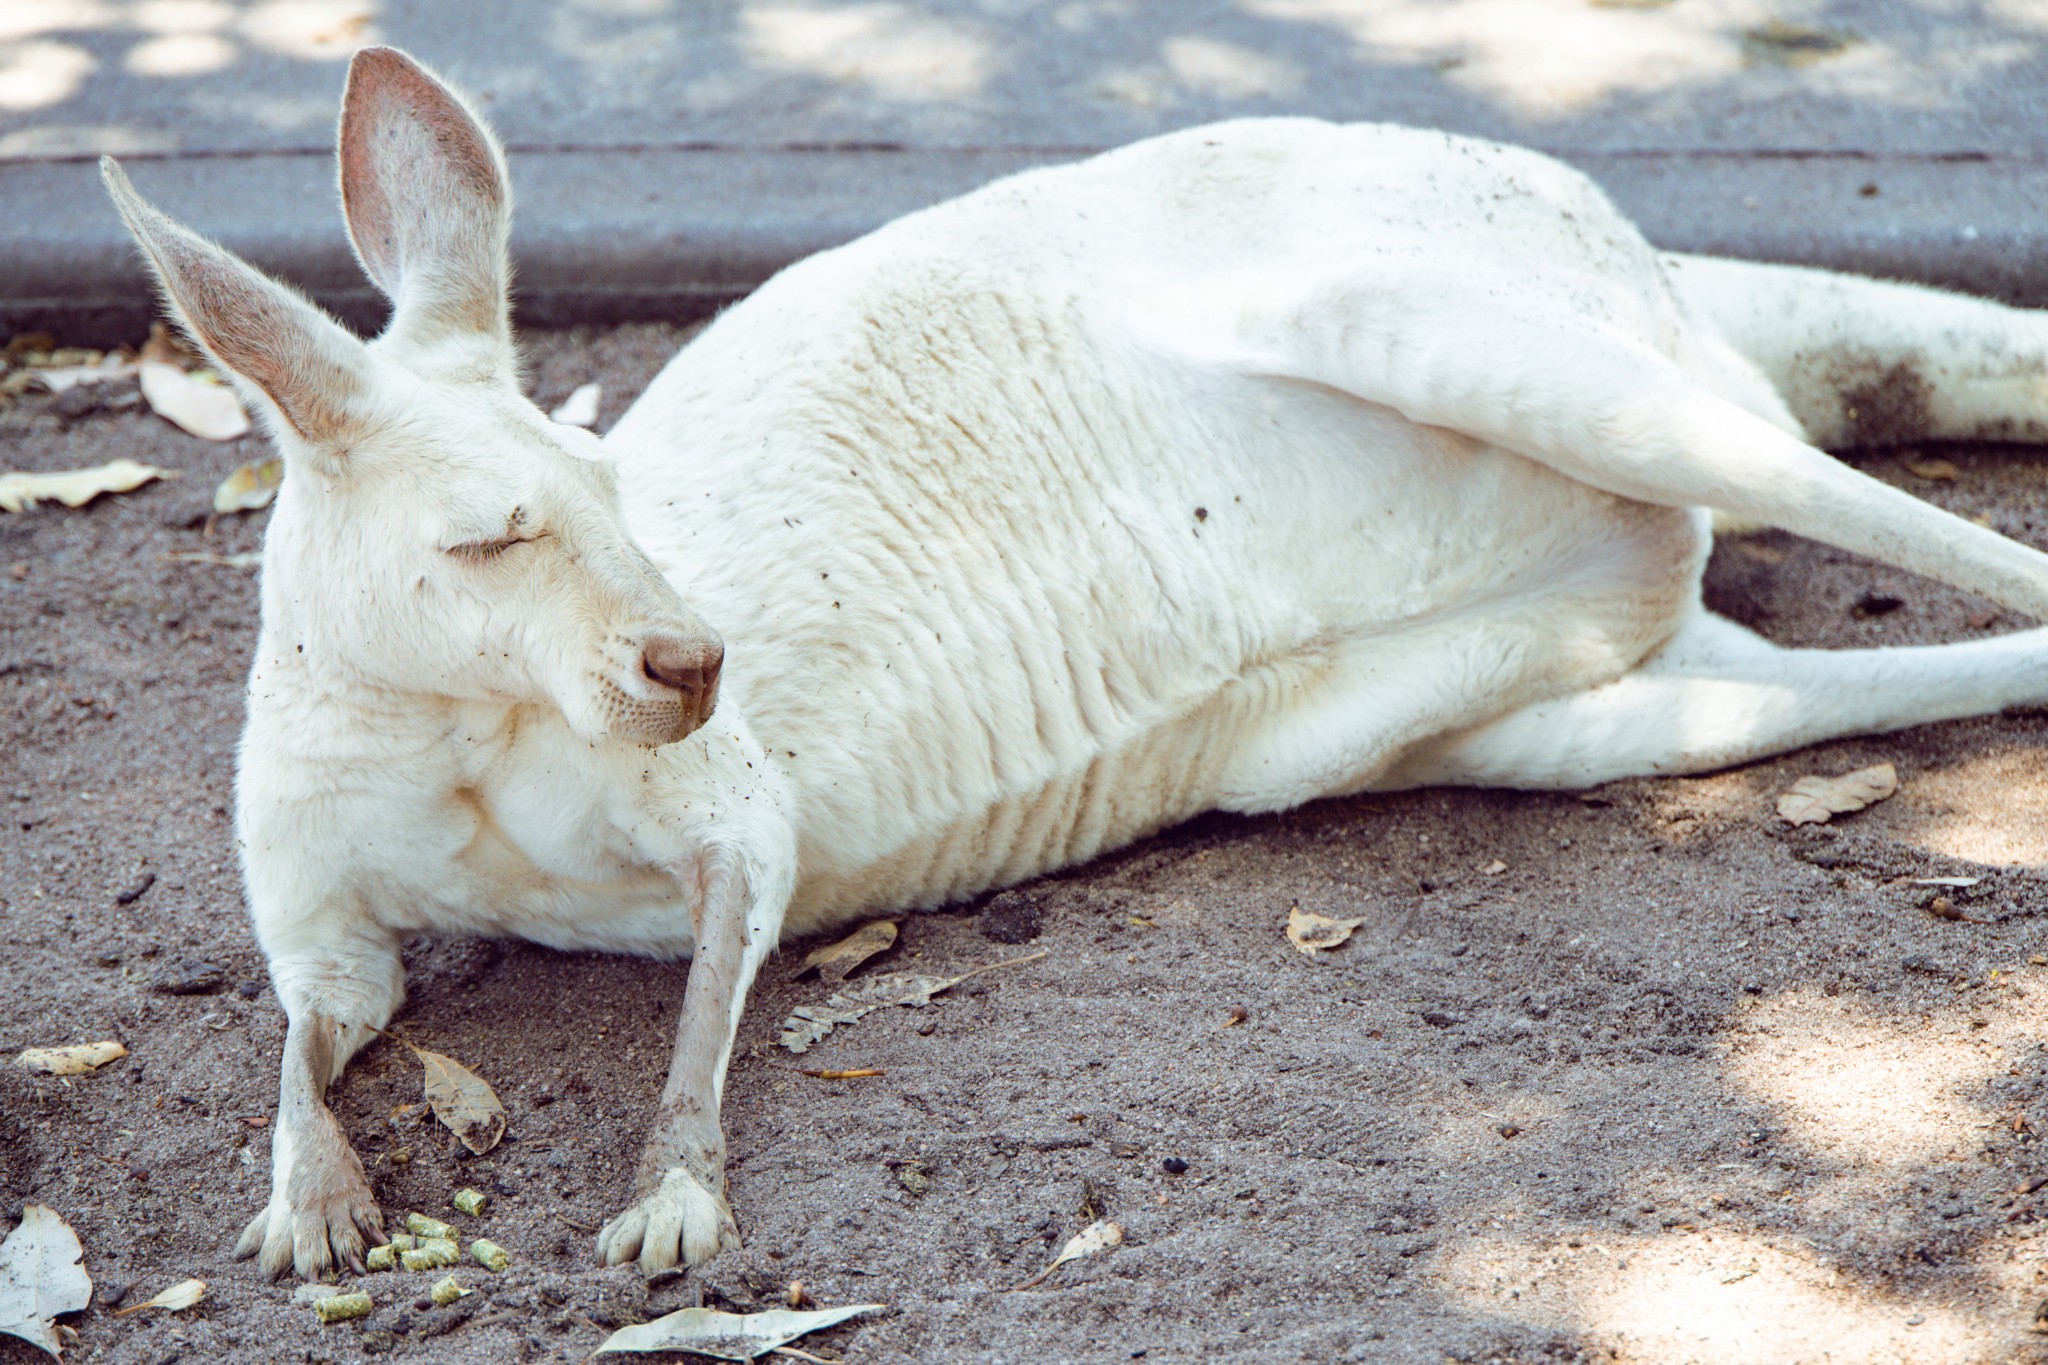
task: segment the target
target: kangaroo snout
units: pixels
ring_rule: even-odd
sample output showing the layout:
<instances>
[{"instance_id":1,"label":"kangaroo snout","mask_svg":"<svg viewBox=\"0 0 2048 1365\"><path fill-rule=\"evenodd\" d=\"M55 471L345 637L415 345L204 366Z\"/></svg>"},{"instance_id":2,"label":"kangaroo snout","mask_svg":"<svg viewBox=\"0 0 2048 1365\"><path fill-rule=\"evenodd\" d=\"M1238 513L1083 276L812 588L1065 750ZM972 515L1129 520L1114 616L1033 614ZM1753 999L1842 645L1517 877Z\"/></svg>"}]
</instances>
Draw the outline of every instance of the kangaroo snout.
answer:
<instances>
[{"instance_id":1,"label":"kangaroo snout","mask_svg":"<svg viewBox=\"0 0 2048 1365\"><path fill-rule=\"evenodd\" d=\"M715 639L693 642L674 636L656 635L648 638L643 646L642 671L649 680L682 693L700 721L713 710L724 653L722 642Z\"/></svg>"}]
</instances>

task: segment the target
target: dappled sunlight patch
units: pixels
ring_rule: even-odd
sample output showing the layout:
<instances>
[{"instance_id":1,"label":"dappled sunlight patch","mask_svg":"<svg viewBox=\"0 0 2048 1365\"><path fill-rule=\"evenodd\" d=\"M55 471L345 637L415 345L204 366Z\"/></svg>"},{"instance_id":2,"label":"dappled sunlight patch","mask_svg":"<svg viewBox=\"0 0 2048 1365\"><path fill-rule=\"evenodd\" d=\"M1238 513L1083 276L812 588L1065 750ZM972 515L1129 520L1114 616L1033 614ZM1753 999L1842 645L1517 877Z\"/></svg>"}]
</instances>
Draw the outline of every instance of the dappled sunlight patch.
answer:
<instances>
[{"instance_id":1,"label":"dappled sunlight patch","mask_svg":"<svg viewBox=\"0 0 2048 1365\"><path fill-rule=\"evenodd\" d=\"M1188 35L1167 40L1161 48L1161 58L1177 83L1189 92L1231 99L1247 99L1289 94L1302 85L1301 71L1290 62L1238 45L1207 37Z\"/></svg>"},{"instance_id":2,"label":"dappled sunlight patch","mask_svg":"<svg viewBox=\"0 0 2048 1365\"><path fill-rule=\"evenodd\" d=\"M373 22L377 7L369 0L270 0L251 9L238 28L252 45L273 53L305 60L345 60L359 47L381 41Z\"/></svg>"},{"instance_id":3,"label":"dappled sunlight patch","mask_svg":"<svg viewBox=\"0 0 2048 1365\"><path fill-rule=\"evenodd\" d=\"M113 11L109 5L89 0L8 0L0 6L0 44L65 31L76 31L105 27L111 22Z\"/></svg>"},{"instance_id":4,"label":"dappled sunlight patch","mask_svg":"<svg viewBox=\"0 0 2048 1365\"><path fill-rule=\"evenodd\" d=\"M236 18L237 8L220 0L143 0L127 9L125 19L129 25L148 33L170 35L216 32L227 27Z\"/></svg>"},{"instance_id":5,"label":"dappled sunlight patch","mask_svg":"<svg viewBox=\"0 0 2048 1365\"><path fill-rule=\"evenodd\" d=\"M1908 789L1913 802L1895 815L1900 839L1931 852L1993 866L2048 863L2048 784L2042 784L2042 761L2037 749L2015 747L1915 774Z\"/></svg>"},{"instance_id":6,"label":"dappled sunlight patch","mask_svg":"<svg viewBox=\"0 0 2048 1365\"><path fill-rule=\"evenodd\" d=\"M1369 56L1437 64L1450 80L1534 118L1565 116L1614 93L1664 90L1732 76L1745 66L1740 32L1771 17L1765 6L1752 0L1661 7L1593 6L1582 0L1245 0L1245 8L1265 18L1326 23L1348 34Z\"/></svg>"},{"instance_id":7,"label":"dappled sunlight patch","mask_svg":"<svg viewBox=\"0 0 2048 1365\"><path fill-rule=\"evenodd\" d=\"M1847 1280L1803 1246L1782 1247L1754 1235L1717 1231L1710 1236L1608 1236L1591 1232L1531 1240L1502 1236L1469 1238L1439 1255L1430 1269L1445 1295L1477 1311L1508 1314L1544 1327L1592 1337L1627 1359L1721 1365L1788 1365L1808 1361L1944 1362L1976 1358L1989 1344L1985 1329L1964 1312L1892 1300Z\"/></svg>"},{"instance_id":8,"label":"dappled sunlight patch","mask_svg":"<svg viewBox=\"0 0 2048 1365\"><path fill-rule=\"evenodd\" d=\"M994 60L988 42L962 25L946 19L919 14L899 3L869 3L838 6L778 4L752 5L740 16L745 43L750 55L763 64L862 86L886 98L907 101L937 100L973 96L984 87Z\"/></svg>"},{"instance_id":9,"label":"dappled sunlight patch","mask_svg":"<svg viewBox=\"0 0 2048 1365\"><path fill-rule=\"evenodd\" d=\"M1879 1018L1864 1001L1799 989L1758 1006L1732 1033L1726 1075L1737 1088L1772 1107L1786 1136L1814 1152L1863 1168L1881 1180L1903 1167L1976 1145L1997 1116L1978 1098L1984 1085L2016 1061L2044 1025L2041 993L2011 992L1997 1000L1974 999L1911 1018Z\"/></svg>"},{"instance_id":10,"label":"dappled sunlight patch","mask_svg":"<svg viewBox=\"0 0 2048 1365\"><path fill-rule=\"evenodd\" d=\"M162 77L194 76L223 69L233 62L239 51L234 44L214 33L188 33L169 35L149 40L130 49L124 58L124 67L133 74Z\"/></svg>"},{"instance_id":11,"label":"dappled sunlight patch","mask_svg":"<svg viewBox=\"0 0 2048 1365\"><path fill-rule=\"evenodd\" d=\"M39 39L0 45L0 110L22 112L47 108L72 98L98 63L87 50L71 44Z\"/></svg>"}]
</instances>

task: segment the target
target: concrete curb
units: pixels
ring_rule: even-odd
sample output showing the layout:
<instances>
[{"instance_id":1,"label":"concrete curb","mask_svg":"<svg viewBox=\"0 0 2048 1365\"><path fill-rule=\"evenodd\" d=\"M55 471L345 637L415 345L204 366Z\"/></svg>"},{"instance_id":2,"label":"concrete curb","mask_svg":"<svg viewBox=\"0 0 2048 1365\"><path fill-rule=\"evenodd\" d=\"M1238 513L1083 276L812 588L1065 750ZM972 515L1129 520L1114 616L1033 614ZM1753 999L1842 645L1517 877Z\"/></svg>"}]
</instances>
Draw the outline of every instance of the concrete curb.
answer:
<instances>
[{"instance_id":1,"label":"concrete curb","mask_svg":"<svg viewBox=\"0 0 2048 1365\"><path fill-rule=\"evenodd\" d=\"M682 148L513 151L518 320L527 327L697 317L743 295L786 264L1010 172L1084 156L1084 149L769 148ZM1661 247L1806 264L1938 284L2030 305L2048 304L2048 163L2027 158L1562 152L1594 177ZM157 310L138 259L105 198L92 160L0 163L0 336L43 330L80 345L135 341ZM300 287L355 326L373 331L385 311L353 260L338 215L331 153L124 160L138 188L170 213Z\"/></svg>"}]
</instances>

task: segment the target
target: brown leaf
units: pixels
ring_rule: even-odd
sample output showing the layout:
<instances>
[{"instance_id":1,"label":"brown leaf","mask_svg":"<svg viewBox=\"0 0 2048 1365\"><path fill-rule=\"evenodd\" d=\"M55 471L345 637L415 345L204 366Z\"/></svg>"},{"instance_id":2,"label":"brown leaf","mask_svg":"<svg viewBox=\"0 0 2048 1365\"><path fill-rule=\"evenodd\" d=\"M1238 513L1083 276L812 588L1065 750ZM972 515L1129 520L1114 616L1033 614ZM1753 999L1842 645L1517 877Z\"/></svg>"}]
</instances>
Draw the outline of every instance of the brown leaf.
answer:
<instances>
[{"instance_id":1,"label":"brown leaf","mask_svg":"<svg viewBox=\"0 0 2048 1365\"><path fill-rule=\"evenodd\" d=\"M822 979L833 982L842 981L868 959L892 947L899 935L895 919L878 919L867 922L840 941L814 950L806 956L795 975L799 977L815 969Z\"/></svg>"},{"instance_id":2,"label":"brown leaf","mask_svg":"<svg viewBox=\"0 0 2048 1365\"><path fill-rule=\"evenodd\" d=\"M1340 946L1365 922L1365 918L1337 919L1302 910L1298 903L1291 907L1286 928L1287 937L1301 953L1308 956Z\"/></svg>"},{"instance_id":3,"label":"brown leaf","mask_svg":"<svg viewBox=\"0 0 2048 1365\"><path fill-rule=\"evenodd\" d=\"M505 1111L490 1085L454 1059L407 1044L424 1067L424 1095L435 1116L454 1133L473 1154L482 1155L493 1149L503 1137L507 1122Z\"/></svg>"},{"instance_id":4,"label":"brown leaf","mask_svg":"<svg viewBox=\"0 0 2048 1365\"><path fill-rule=\"evenodd\" d=\"M30 509L44 501L58 501L71 508L81 507L102 494L127 492L158 479L176 477L176 472L123 458L93 468L37 473L0 472L0 510L17 513Z\"/></svg>"},{"instance_id":5,"label":"brown leaf","mask_svg":"<svg viewBox=\"0 0 2048 1365\"><path fill-rule=\"evenodd\" d=\"M1825 823L1837 814L1853 812L1890 797L1898 789L1895 766L1888 762L1861 769L1833 778L1810 776L1799 779L1777 802L1777 814L1790 825Z\"/></svg>"},{"instance_id":6,"label":"brown leaf","mask_svg":"<svg viewBox=\"0 0 2048 1365\"><path fill-rule=\"evenodd\" d=\"M1948 460L1936 459L1907 460L1906 467L1914 476L1927 481L1955 481L1959 475L1955 465Z\"/></svg>"},{"instance_id":7,"label":"brown leaf","mask_svg":"<svg viewBox=\"0 0 2048 1365\"><path fill-rule=\"evenodd\" d=\"M48 1048L30 1048L19 1054L18 1062L23 1068L59 1076L70 1076L88 1073L112 1061L128 1055L128 1050L118 1041L109 1040L101 1042Z\"/></svg>"},{"instance_id":8,"label":"brown leaf","mask_svg":"<svg viewBox=\"0 0 2048 1365\"><path fill-rule=\"evenodd\" d=\"M886 973L866 978L832 994L823 1005L798 1005L784 1021L779 1041L790 1052L801 1054L842 1025L854 1023L880 1008L896 1006L919 1008L929 1004L932 996L983 973L1044 958L1050 954L1043 950L1024 956L987 964L951 978L913 973Z\"/></svg>"}]
</instances>

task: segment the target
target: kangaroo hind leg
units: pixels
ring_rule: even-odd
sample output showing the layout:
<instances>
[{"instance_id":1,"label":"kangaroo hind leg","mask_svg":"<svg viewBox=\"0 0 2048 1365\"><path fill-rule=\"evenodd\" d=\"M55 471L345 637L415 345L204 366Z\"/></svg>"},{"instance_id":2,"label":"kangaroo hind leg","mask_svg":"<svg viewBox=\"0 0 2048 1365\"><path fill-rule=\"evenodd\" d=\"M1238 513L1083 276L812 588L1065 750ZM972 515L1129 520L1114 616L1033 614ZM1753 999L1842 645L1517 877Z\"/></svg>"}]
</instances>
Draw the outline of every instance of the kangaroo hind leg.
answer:
<instances>
[{"instance_id":1,"label":"kangaroo hind leg","mask_svg":"<svg viewBox=\"0 0 2048 1365\"><path fill-rule=\"evenodd\" d=\"M1793 532L1990 597L2008 608L2048 620L2048 557L1865 476L1709 388L1615 319L1582 314L1573 291L1560 285L1444 281L1415 271L1347 263L1344 271L1235 316L1240 365L1248 372L1322 383L1394 409L1413 421L1463 431L1605 492L1654 505L1710 507Z\"/></svg>"},{"instance_id":2,"label":"kangaroo hind leg","mask_svg":"<svg viewBox=\"0 0 2048 1365\"><path fill-rule=\"evenodd\" d=\"M1670 254L1663 258L1670 279L1685 303L1769 378L1815 444L1832 449L1890 445L1930 439L1977 439L2048 443L2048 315L1925 287L1875 280L1805 268Z\"/></svg>"},{"instance_id":3,"label":"kangaroo hind leg","mask_svg":"<svg viewBox=\"0 0 2048 1365\"><path fill-rule=\"evenodd\" d=\"M1702 611L1691 618L1665 648L1621 679L1578 694L1522 708L1490 723L1417 747L1380 784L1386 790L1428 785L1474 785L1534 789L1575 789L1625 777L1698 773L1736 765L1833 738L1882 732L2048 701L2048 628L1959 644L1836 651L1780 648L1740 627Z\"/></svg>"}]
</instances>

